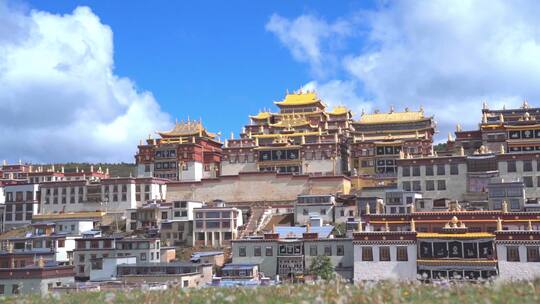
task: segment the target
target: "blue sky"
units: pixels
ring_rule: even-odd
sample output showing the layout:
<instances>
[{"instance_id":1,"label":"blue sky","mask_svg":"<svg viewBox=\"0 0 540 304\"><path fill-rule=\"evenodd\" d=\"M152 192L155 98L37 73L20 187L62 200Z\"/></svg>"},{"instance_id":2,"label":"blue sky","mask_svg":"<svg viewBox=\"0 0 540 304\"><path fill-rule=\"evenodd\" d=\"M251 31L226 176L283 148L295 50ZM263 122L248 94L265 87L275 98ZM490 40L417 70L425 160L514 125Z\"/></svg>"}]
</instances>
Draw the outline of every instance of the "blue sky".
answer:
<instances>
[{"instance_id":1,"label":"blue sky","mask_svg":"<svg viewBox=\"0 0 540 304\"><path fill-rule=\"evenodd\" d=\"M255 114L262 107L273 107L272 102L283 98L286 89L293 90L313 80L305 64L294 60L285 46L281 45L276 36L264 28L274 12L290 19L303 14L311 14L331 20L349 15L353 12L374 5L368 1L356 2L340 1L116 1L30 1L31 7L57 14L69 14L78 6L88 6L100 18L102 23L109 25L114 33L114 58L116 74L131 78L140 89L148 90L153 93L163 110L180 119L188 117L202 117L203 121L210 129L228 134L233 131L237 134L243 125L248 122L248 115Z\"/></svg>"},{"instance_id":2,"label":"blue sky","mask_svg":"<svg viewBox=\"0 0 540 304\"><path fill-rule=\"evenodd\" d=\"M540 2L534 0L324 1L61 1L0 0L0 114L0 159L38 163L78 161L101 162L132 161L138 142L150 133L171 128L175 119L201 118L210 131L222 133L226 139L232 130L236 135L248 121L248 116L263 108L276 109L272 102L283 98L286 90L295 90L302 86L315 90L329 106L347 105L358 117L362 110L366 112L424 108L426 115L435 116L438 132L437 141L444 141L459 122L465 129L476 129L481 118L480 108L484 101L494 108L519 106L525 98L535 107L540 96Z\"/></svg>"}]
</instances>

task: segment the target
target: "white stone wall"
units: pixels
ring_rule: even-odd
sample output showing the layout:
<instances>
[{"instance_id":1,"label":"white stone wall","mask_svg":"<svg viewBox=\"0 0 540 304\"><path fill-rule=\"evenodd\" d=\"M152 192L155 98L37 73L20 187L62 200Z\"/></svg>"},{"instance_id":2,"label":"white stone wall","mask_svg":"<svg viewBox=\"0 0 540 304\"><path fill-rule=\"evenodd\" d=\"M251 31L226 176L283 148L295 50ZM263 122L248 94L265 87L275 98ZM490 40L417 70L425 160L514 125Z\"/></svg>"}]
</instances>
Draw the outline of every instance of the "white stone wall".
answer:
<instances>
[{"instance_id":1,"label":"white stone wall","mask_svg":"<svg viewBox=\"0 0 540 304\"><path fill-rule=\"evenodd\" d=\"M306 177L296 178L290 175L260 174L242 174L237 176L222 178L218 180L203 180L200 184L180 183L168 184L167 196L169 201L180 200L188 200L211 201L215 199L220 199L231 202L277 201L295 201L299 194L334 194L337 192L343 192L345 188L350 188L350 181L344 179L334 180L320 179L322 180L311 180Z\"/></svg>"},{"instance_id":2,"label":"white stone wall","mask_svg":"<svg viewBox=\"0 0 540 304\"><path fill-rule=\"evenodd\" d=\"M334 173L334 162L335 164L335 175L342 175L341 164L341 159L339 156L335 161L330 159L326 160L302 160L302 172L304 173L321 173L325 175ZM307 172L306 171L306 165L308 165L307 168Z\"/></svg>"},{"instance_id":3,"label":"white stone wall","mask_svg":"<svg viewBox=\"0 0 540 304\"><path fill-rule=\"evenodd\" d=\"M527 262L526 244L510 244L498 243L496 245L499 273L499 280L533 280L540 277L540 262ZM507 261L507 246L519 246L519 250L520 262L511 262ZM531 246L538 246L538 243L535 243Z\"/></svg>"},{"instance_id":4,"label":"white stone wall","mask_svg":"<svg viewBox=\"0 0 540 304\"><path fill-rule=\"evenodd\" d=\"M416 280L417 276L416 261L417 253L417 249L415 244L406 245L408 254L408 261L397 261L396 252L396 245L364 245L354 244L354 282L365 281L392 280L398 280L405 281ZM379 246L389 246L391 261L379 261ZM373 261L362 261L362 247L373 247Z\"/></svg>"},{"instance_id":5,"label":"white stone wall","mask_svg":"<svg viewBox=\"0 0 540 304\"><path fill-rule=\"evenodd\" d=\"M203 177L203 171L204 169L202 163L198 162L191 161L186 163L187 169L188 170L184 170L181 165L180 167L179 165L178 172L178 179L181 181L200 181Z\"/></svg>"},{"instance_id":6,"label":"white stone wall","mask_svg":"<svg viewBox=\"0 0 540 304\"><path fill-rule=\"evenodd\" d=\"M236 175L241 172L256 172L258 171L257 166L255 162L237 163L231 163L228 161L223 161L221 164L221 175L225 176L228 175Z\"/></svg>"}]
</instances>

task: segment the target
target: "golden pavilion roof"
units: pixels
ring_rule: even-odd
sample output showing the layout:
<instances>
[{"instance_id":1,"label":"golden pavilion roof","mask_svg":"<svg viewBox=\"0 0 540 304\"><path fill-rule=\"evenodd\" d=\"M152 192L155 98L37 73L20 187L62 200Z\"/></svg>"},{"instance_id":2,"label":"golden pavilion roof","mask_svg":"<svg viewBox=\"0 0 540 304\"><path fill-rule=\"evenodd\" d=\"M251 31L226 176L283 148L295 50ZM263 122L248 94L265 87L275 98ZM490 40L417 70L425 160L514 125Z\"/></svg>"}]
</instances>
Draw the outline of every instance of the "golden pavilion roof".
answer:
<instances>
[{"instance_id":1,"label":"golden pavilion roof","mask_svg":"<svg viewBox=\"0 0 540 304\"><path fill-rule=\"evenodd\" d=\"M344 106L337 106L333 108L332 111L328 112L326 112L330 115L341 115L346 114L350 112L349 109Z\"/></svg>"},{"instance_id":2,"label":"golden pavilion roof","mask_svg":"<svg viewBox=\"0 0 540 304\"><path fill-rule=\"evenodd\" d=\"M409 122L424 120L425 119L423 111L413 112L415 111L407 111L405 112L398 112L382 113L362 114L359 123L368 124L390 123Z\"/></svg>"},{"instance_id":3,"label":"golden pavilion roof","mask_svg":"<svg viewBox=\"0 0 540 304\"><path fill-rule=\"evenodd\" d=\"M315 92L305 92L299 91L301 92L288 93L283 101L274 102L276 105L281 106L297 106L314 104L321 103L321 100L320 100Z\"/></svg>"},{"instance_id":4,"label":"golden pavilion roof","mask_svg":"<svg viewBox=\"0 0 540 304\"><path fill-rule=\"evenodd\" d=\"M217 136L216 135L206 131L206 130L203 126L201 121L192 120L194 121L187 120L187 122L181 121L183 122L176 122L174 128L170 131L166 131L156 132L162 137L168 138L172 137L193 136L197 135L205 137L213 138Z\"/></svg>"},{"instance_id":5,"label":"golden pavilion roof","mask_svg":"<svg viewBox=\"0 0 540 304\"><path fill-rule=\"evenodd\" d=\"M250 118L258 120L265 120L271 117L272 114L270 112L264 111L262 111L257 114L258 115L250 116Z\"/></svg>"}]
</instances>

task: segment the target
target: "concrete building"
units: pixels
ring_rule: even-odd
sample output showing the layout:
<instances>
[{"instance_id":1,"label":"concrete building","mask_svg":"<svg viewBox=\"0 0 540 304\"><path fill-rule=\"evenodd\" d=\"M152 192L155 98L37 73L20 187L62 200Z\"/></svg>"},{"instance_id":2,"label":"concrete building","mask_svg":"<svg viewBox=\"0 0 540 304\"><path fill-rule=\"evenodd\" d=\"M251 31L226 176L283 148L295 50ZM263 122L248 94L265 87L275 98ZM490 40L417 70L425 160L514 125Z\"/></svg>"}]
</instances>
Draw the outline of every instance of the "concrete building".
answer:
<instances>
[{"instance_id":1,"label":"concrete building","mask_svg":"<svg viewBox=\"0 0 540 304\"><path fill-rule=\"evenodd\" d=\"M5 199L4 220L3 218L4 226L4 230L9 230L18 227L25 226L31 223L33 216L39 212L39 185L35 184L17 184L13 185L7 185L4 187Z\"/></svg>"},{"instance_id":2,"label":"concrete building","mask_svg":"<svg viewBox=\"0 0 540 304\"><path fill-rule=\"evenodd\" d=\"M200 246L221 247L230 244L230 241L238 238L239 234L239 227L243 225L242 211L234 207L228 207L223 203L221 203L214 207L206 206L201 208L193 209L194 213L194 224L195 244Z\"/></svg>"},{"instance_id":3,"label":"concrete building","mask_svg":"<svg viewBox=\"0 0 540 304\"><path fill-rule=\"evenodd\" d=\"M502 280L534 280L540 278L540 231L537 224L535 230L513 230L495 231L496 238L495 241L498 262L499 276Z\"/></svg>"},{"instance_id":4,"label":"concrete building","mask_svg":"<svg viewBox=\"0 0 540 304\"><path fill-rule=\"evenodd\" d=\"M76 246L73 252L73 264L75 268L75 278L80 281L87 281L90 277L91 265L91 261L101 258L116 257L116 242L122 238L120 237L103 237L99 236L95 237L87 236L76 240Z\"/></svg>"},{"instance_id":5,"label":"concrete building","mask_svg":"<svg viewBox=\"0 0 540 304\"><path fill-rule=\"evenodd\" d=\"M130 257L106 257L98 258L92 261L91 262L91 268L90 273L89 280L93 282L100 281L106 281L115 280L118 278L118 274L117 269L118 265L129 264L136 264L136 259L135 255Z\"/></svg>"},{"instance_id":6,"label":"concrete building","mask_svg":"<svg viewBox=\"0 0 540 304\"><path fill-rule=\"evenodd\" d=\"M488 185L501 180L519 182L524 184L526 199L535 199L540 197L539 181L537 174L540 170L538 158L540 153L530 152L501 153L496 154L482 148L482 151L476 154L467 156L435 156L419 158L404 158L397 160L398 170L398 187L403 190L421 192L424 198L433 200L442 199L456 200L466 202L473 208L480 209L488 209L492 206L488 202ZM520 204L519 208L523 208L522 199L513 201ZM517 210L517 205L510 207Z\"/></svg>"},{"instance_id":7,"label":"concrete building","mask_svg":"<svg viewBox=\"0 0 540 304\"><path fill-rule=\"evenodd\" d=\"M385 202L384 200L385 213L388 213L392 214L396 213L403 214L413 212L415 208L417 201L422 199L422 194L417 192L400 190L390 190L386 192Z\"/></svg>"},{"instance_id":8,"label":"concrete building","mask_svg":"<svg viewBox=\"0 0 540 304\"><path fill-rule=\"evenodd\" d=\"M60 266L53 263L46 263L41 260L37 265L31 265L21 268L0 268L0 295L5 296L24 294L38 294L44 296L48 294L54 287L59 287L68 285L74 283L73 266L69 265Z\"/></svg>"},{"instance_id":9,"label":"concrete building","mask_svg":"<svg viewBox=\"0 0 540 304\"><path fill-rule=\"evenodd\" d=\"M407 281L416 280L417 276L417 264L416 259L417 253L416 236L416 232L386 232L362 232L354 233L353 247L354 273L354 281L403 280Z\"/></svg>"},{"instance_id":10,"label":"concrete building","mask_svg":"<svg viewBox=\"0 0 540 304\"><path fill-rule=\"evenodd\" d=\"M295 203L295 213L294 211L295 218L294 220L296 224L302 225L310 222L310 217L314 215L318 215L322 219L323 223L334 223L334 208L336 204L335 197L332 195L299 195Z\"/></svg>"},{"instance_id":11,"label":"concrete building","mask_svg":"<svg viewBox=\"0 0 540 304\"><path fill-rule=\"evenodd\" d=\"M70 180L66 180L51 182L45 182L40 185L42 195L40 202L42 213L74 212L101 210L108 213L123 214L126 209L135 208L148 200L155 199L165 199L166 195L166 189L165 180L152 178L104 178L90 180L86 179Z\"/></svg>"},{"instance_id":12,"label":"concrete building","mask_svg":"<svg viewBox=\"0 0 540 304\"><path fill-rule=\"evenodd\" d=\"M196 287L204 287L212 281L213 272L211 264L197 264L185 262L173 262L171 263L147 263L125 264L117 265L118 277L119 280L126 283L165 283L183 288Z\"/></svg>"},{"instance_id":13,"label":"concrete building","mask_svg":"<svg viewBox=\"0 0 540 304\"><path fill-rule=\"evenodd\" d=\"M507 202L508 206L511 211L517 211L524 210L525 206L526 199L525 190L525 184L521 181L512 181L498 180L494 180L487 185L488 194L488 210L500 210L503 202Z\"/></svg>"},{"instance_id":14,"label":"concrete building","mask_svg":"<svg viewBox=\"0 0 540 304\"><path fill-rule=\"evenodd\" d=\"M232 258L234 264L255 264L259 266L259 271L266 276L274 279L279 278L283 280L290 279L296 276L306 274L314 258L319 255L329 256L336 272L346 279L352 279L353 269L352 240L348 238L330 238L330 233L334 227L277 227L275 232L266 234L262 237L246 238L232 241Z\"/></svg>"}]
</instances>

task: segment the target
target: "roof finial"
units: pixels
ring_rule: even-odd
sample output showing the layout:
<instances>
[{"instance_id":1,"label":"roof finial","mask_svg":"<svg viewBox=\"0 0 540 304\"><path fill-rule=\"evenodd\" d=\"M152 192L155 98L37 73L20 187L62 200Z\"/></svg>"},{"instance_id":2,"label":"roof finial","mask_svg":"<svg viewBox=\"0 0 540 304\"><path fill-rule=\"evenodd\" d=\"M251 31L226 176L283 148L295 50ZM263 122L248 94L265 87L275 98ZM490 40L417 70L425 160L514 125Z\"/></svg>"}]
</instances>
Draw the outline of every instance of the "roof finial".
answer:
<instances>
[{"instance_id":1,"label":"roof finial","mask_svg":"<svg viewBox=\"0 0 540 304\"><path fill-rule=\"evenodd\" d=\"M502 225L502 221L500 217L498 217L497 220L497 231L502 231L503 229Z\"/></svg>"},{"instance_id":2,"label":"roof finial","mask_svg":"<svg viewBox=\"0 0 540 304\"><path fill-rule=\"evenodd\" d=\"M412 217L411 219L410 227L410 231L415 232L416 232L416 228L415 221Z\"/></svg>"}]
</instances>

